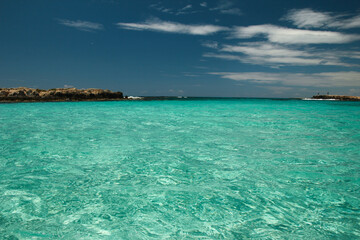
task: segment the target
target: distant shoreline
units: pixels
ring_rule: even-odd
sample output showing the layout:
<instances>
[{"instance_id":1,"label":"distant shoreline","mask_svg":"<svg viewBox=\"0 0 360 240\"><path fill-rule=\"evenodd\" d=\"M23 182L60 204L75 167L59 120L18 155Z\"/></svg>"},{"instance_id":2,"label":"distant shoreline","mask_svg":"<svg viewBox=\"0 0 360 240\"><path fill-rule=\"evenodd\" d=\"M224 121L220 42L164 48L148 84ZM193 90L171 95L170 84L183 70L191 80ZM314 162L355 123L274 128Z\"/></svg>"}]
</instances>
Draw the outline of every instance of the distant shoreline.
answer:
<instances>
[{"instance_id":1,"label":"distant shoreline","mask_svg":"<svg viewBox=\"0 0 360 240\"><path fill-rule=\"evenodd\" d=\"M122 92L114 92L109 90L97 89L56 88L47 90L22 87L16 88L0 88L0 103L16 103L55 102L68 102L111 101L126 101L141 100L145 101L168 100L190 100L223 99L261 99L284 100L327 100L350 101L360 101L360 97L356 96L334 95L316 95L311 98L261 98L239 97L207 97L165 96L144 96L138 97L126 96L124 97Z\"/></svg>"},{"instance_id":2,"label":"distant shoreline","mask_svg":"<svg viewBox=\"0 0 360 240\"><path fill-rule=\"evenodd\" d=\"M316 99L333 100L346 101L360 101L360 97L358 96L354 96L338 95L316 95L311 98Z\"/></svg>"},{"instance_id":3,"label":"distant shoreline","mask_svg":"<svg viewBox=\"0 0 360 240\"><path fill-rule=\"evenodd\" d=\"M97 102L114 101L125 101L129 99L123 98L119 99L88 99L72 100L68 100L64 99L64 100L59 99L53 100L0 100L0 103L39 103L56 102L93 102L91 101Z\"/></svg>"},{"instance_id":4,"label":"distant shoreline","mask_svg":"<svg viewBox=\"0 0 360 240\"><path fill-rule=\"evenodd\" d=\"M21 102L67 102L90 101L117 101L125 99L122 92L113 92L109 90L95 89L87 89L65 88L58 88L46 90L41 89L37 89L22 87L17 88L0 88L0 102L4 103Z\"/></svg>"}]
</instances>

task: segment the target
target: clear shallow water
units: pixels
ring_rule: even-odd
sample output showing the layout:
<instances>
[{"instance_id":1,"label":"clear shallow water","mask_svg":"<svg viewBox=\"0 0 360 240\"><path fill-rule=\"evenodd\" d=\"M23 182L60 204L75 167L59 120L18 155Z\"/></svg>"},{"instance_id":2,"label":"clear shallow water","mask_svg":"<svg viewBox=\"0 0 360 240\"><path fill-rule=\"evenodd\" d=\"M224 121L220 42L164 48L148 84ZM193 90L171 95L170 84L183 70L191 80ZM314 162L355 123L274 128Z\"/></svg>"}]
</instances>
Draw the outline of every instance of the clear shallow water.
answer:
<instances>
[{"instance_id":1,"label":"clear shallow water","mask_svg":"<svg viewBox=\"0 0 360 240\"><path fill-rule=\"evenodd\" d=\"M0 239L211 239L360 239L360 104L353 102L335 102L252 100L219 100L101 102L0 104Z\"/></svg>"}]
</instances>

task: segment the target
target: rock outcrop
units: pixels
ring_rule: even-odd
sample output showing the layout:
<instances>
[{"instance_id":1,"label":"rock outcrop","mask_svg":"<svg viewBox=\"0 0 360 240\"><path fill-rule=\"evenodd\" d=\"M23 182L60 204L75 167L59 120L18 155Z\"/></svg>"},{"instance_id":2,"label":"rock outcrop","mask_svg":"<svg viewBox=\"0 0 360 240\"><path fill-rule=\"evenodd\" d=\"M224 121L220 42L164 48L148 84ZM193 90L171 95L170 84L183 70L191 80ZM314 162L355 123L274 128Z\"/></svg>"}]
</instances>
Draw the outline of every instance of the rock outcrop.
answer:
<instances>
[{"instance_id":1,"label":"rock outcrop","mask_svg":"<svg viewBox=\"0 0 360 240\"><path fill-rule=\"evenodd\" d=\"M356 96L352 96L336 95L317 95L312 97L314 99L333 99L343 101L360 101L360 97Z\"/></svg>"},{"instance_id":2,"label":"rock outcrop","mask_svg":"<svg viewBox=\"0 0 360 240\"><path fill-rule=\"evenodd\" d=\"M123 99L123 92L113 92L109 90L95 89L86 89L82 90L74 88L60 88L45 90L22 87L17 88L0 88L0 102L11 102L34 101L88 101L95 100L93 101L115 100L119 100Z\"/></svg>"}]
</instances>

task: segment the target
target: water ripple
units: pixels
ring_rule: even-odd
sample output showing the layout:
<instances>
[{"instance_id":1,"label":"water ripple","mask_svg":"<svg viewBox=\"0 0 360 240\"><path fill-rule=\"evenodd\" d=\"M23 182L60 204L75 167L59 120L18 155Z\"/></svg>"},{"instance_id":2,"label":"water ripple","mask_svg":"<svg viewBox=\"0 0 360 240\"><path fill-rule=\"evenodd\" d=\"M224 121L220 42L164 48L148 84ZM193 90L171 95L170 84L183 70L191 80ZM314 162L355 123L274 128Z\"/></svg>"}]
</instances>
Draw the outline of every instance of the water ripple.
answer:
<instances>
[{"instance_id":1,"label":"water ripple","mask_svg":"<svg viewBox=\"0 0 360 240\"><path fill-rule=\"evenodd\" d=\"M188 101L44 103L10 104L0 105L0 239L236 239L360 239L360 133L360 109L358 103L254 100L222 100Z\"/></svg>"}]
</instances>

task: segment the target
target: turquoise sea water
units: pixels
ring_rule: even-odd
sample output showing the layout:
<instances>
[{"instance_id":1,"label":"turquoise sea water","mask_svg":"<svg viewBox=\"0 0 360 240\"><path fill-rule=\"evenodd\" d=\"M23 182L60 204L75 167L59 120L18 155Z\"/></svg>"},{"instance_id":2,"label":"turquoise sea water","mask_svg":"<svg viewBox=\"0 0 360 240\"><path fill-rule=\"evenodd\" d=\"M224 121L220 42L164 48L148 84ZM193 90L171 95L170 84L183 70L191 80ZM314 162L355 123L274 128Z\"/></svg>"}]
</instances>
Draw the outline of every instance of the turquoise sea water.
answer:
<instances>
[{"instance_id":1,"label":"turquoise sea water","mask_svg":"<svg viewBox=\"0 0 360 240\"><path fill-rule=\"evenodd\" d=\"M145 101L0 104L0 239L360 239L360 103L352 102L249 99L230 99Z\"/></svg>"}]
</instances>

